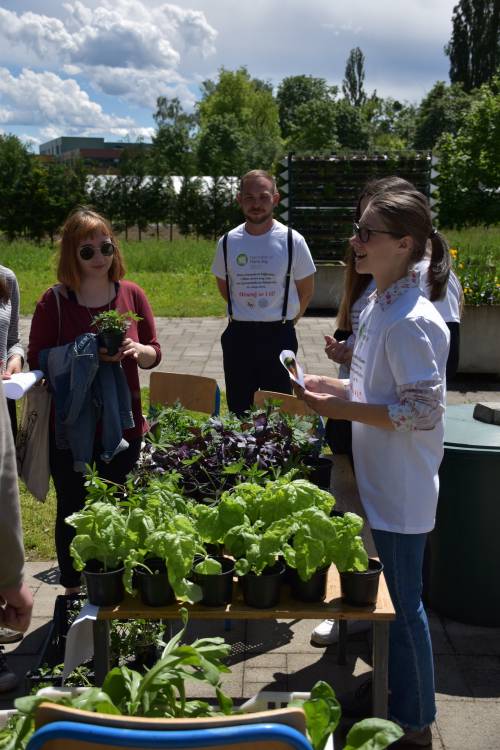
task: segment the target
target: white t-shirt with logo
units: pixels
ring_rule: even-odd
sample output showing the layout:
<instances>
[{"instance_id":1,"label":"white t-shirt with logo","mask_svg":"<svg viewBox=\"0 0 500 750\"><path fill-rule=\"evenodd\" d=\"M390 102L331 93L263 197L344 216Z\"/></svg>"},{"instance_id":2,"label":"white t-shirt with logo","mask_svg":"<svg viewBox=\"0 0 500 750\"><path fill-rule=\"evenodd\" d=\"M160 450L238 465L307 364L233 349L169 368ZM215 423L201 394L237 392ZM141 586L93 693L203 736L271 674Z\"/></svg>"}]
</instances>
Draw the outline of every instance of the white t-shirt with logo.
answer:
<instances>
[{"instance_id":1,"label":"white t-shirt with logo","mask_svg":"<svg viewBox=\"0 0 500 750\"><path fill-rule=\"evenodd\" d=\"M424 297L417 286L412 286L388 305L379 304L374 294L361 315L350 371L351 400L363 403L389 405L399 402L398 386L425 381L444 381L449 342L448 328L432 303ZM358 488L371 528L399 533L418 534L430 531L434 525L439 485L438 472L443 453L444 417L430 430L393 431L353 422L353 452Z\"/></svg>"},{"instance_id":2,"label":"white t-shirt with logo","mask_svg":"<svg viewBox=\"0 0 500 750\"><path fill-rule=\"evenodd\" d=\"M268 322L281 320L286 276L288 265L287 226L275 220L269 231L262 235L253 235L247 232L243 223L229 232L227 243L227 260L233 318L242 321L255 321ZM300 302L294 280L300 280L313 274L316 269L308 247L303 236L293 229L293 255L287 311L287 319L294 319L300 311ZM214 261L211 269L215 276L225 280L225 270L222 237L218 244Z\"/></svg>"}]
</instances>

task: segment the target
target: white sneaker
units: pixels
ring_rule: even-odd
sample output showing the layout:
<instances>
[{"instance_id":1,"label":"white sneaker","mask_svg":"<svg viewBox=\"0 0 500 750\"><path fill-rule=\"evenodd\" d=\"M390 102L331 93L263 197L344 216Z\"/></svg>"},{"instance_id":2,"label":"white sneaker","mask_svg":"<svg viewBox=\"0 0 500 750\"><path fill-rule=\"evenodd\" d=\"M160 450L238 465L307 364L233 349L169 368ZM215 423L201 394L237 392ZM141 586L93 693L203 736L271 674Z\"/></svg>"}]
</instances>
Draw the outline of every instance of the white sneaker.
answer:
<instances>
[{"instance_id":1,"label":"white sneaker","mask_svg":"<svg viewBox=\"0 0 500 750\"><path fill-rule=\"evenodd\" d=\"M338 642L339 638L339 620L326 619L319 624L312 632L311 637L311 641L317 645L330 645ZM370 621L359 620L361 621L348 621L347 626L348 635L358 633L369 631L371 625Z\"/></svg>"}]
</instances>

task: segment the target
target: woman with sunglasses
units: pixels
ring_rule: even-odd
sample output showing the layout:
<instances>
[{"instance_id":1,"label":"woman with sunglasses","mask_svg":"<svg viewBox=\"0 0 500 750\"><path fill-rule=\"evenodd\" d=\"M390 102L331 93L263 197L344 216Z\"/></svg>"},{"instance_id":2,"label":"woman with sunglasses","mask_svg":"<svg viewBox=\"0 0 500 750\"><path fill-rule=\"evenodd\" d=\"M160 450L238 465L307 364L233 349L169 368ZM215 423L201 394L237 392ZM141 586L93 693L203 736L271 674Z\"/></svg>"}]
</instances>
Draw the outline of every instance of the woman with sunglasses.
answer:
<instances>
[{"instance_id":1,"label":"woman with sunglasses","mask_svg":"<svg viewBox=\"0 0 500 750\"><path fill-rule=\"evenodd\" d=\"M100 425L96 431L93 460L101 477L122 485L138 459L143 434L147 431L147 424L142 413L138 367L148 369L157 365L162 357L157 338L153 313L144 291L134 283L124 280L125 270L119 246L110 225L103 216L85 207L80 207L69 216L62 229L57 270L58 285L47 290L37 304L33 318L29 338L28 361L31 369L39 368L39 355L42 350L70 343L82 334L95 331L92 322L94 316L107 310L130 311L136 313L140 320L131 322L122 345L116 355L109 356L104 348L99 349L99 359L105 363L120 363L130 392L134 427L124 430L123 436L129 447L115 455L108 464L101 460ZM75 531L64 522L66 517L82 508L85 500L84 475L73 470L72 451L56 447L55 426L52 419L50 437L50 466L57 497L57 507L55 536L61 583L68 594L79 591L80 573L74 570L68 548Z\"/></svg>"},{"instance_id":2,"label":"woman with sunglasses","mask_svg":"<svg viewBox=\"0 0 500 750\"><path fill-rule=\"evenodd\" d=\"M351 364L349 380L310 375L305 375L305 390L295 390L321 416L352 421L353 454L359 492L370 526L397 616L390 628L389 682L389 715L405 729L404 747L419 747L431 743L430 725L435 717L435 708L432 651L427 618L421 600L423 554L427 535L434 525L438 491L438 471L443 453L445 394L445 373L449 344L449 330L435 307L422 293L414 267L424 256L428 239L432 247L430 263L431 295L437 298L444 294L450 270L450 257L445 239L433 228L427 198L417 191L379 193L369 201L350 240L357 272L373 276L376 288L360 318ZM365 709L366 701L350 702L347 713L352 715Z\"/></svg>"}]
</instances>

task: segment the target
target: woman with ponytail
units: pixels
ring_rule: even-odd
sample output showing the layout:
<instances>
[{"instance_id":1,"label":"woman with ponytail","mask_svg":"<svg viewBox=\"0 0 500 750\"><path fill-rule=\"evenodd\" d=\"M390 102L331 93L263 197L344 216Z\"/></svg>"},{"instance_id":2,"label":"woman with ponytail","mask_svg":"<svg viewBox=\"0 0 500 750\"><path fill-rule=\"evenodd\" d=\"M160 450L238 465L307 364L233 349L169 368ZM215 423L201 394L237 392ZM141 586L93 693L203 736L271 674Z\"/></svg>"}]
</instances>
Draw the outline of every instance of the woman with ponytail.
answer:
<instances>
[{"instance_id":1,"label":"woman with ponytail","mask_svg":"<svg viewBox=\"0 0 500 750\"><path fill-rule=\"evenodd\" d=\"M445 374L449 343L449 331L440 314L422 292L414 266L425 256L427 241L431 239L432 251L429 266L432 295L440 296L446 288L450 267L450 257L445 239L433 228L427 198L416 190L399 193L387 192L374 195L363 212L350 243L353 250L357 273L373 275L376 287L361 315L351 363L350 380L305 375L305 389L296 389L297 394L321 416L352 421L353 456L359 492L374 538L397 616L390 628L389 682L389 716L405 729L404 747L420 747L431 743L430 726L435 717L435 705L432 650L427 619L421 600L423 556L427 534L434 526L438 492L438 470L443 454L445 395ZM344 714L361 714L370 705L362 700L344 705Z\"/></svg>"}]
</instances>

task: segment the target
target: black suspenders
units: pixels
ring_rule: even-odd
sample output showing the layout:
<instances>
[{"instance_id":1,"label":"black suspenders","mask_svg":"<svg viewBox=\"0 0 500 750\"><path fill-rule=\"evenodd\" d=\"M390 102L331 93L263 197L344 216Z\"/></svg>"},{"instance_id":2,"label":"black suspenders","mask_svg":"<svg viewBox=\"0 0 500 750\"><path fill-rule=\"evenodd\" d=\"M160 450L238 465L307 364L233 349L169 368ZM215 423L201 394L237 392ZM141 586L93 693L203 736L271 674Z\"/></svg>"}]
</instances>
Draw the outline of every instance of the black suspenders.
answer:
<instances>
[{"instance_id":1,"label":"black suspenders","mask_svg":"<svg viewBox=\"0 0 500 750\"><path fill-rule=\"evenodd\" d=\"M287 234L288 263L285 281L285 287L282 311L282 323L285 323L287 319L287 311L288 303L291 272L293 257L293 236L291 227L288 227ZM227 248L228 232L223 237L223 251L225 270L225 276L227 291L227 295L228 315L230 320L232 320L232 307L227 260Z\"/></svg>"}]
</instances>

